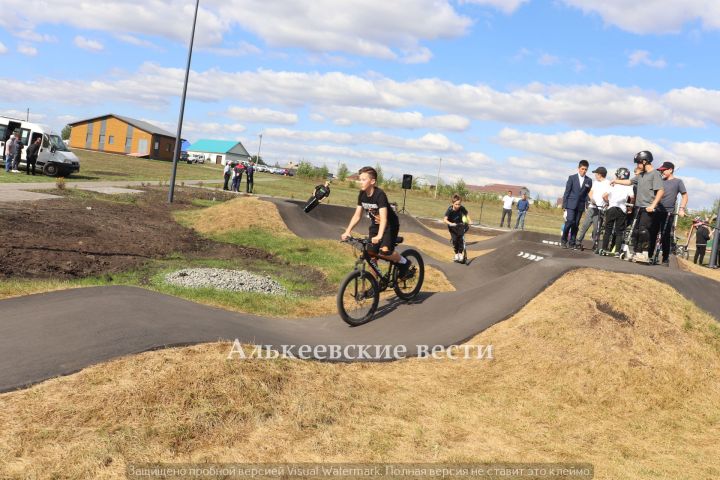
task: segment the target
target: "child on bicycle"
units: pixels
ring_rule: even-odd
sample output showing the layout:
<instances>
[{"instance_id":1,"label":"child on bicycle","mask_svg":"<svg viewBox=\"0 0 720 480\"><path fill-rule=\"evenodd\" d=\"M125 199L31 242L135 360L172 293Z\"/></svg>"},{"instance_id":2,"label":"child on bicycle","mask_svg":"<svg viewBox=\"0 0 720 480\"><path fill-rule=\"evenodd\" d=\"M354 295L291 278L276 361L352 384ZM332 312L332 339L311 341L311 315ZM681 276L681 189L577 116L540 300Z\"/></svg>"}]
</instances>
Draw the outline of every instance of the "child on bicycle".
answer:
<instances>
[{"instance_id":1,"label":"child on bicycle","mask_svg":"<svg viewBox=\"0 0 720 480\"><path fill-rule=\"evenodd\" d=\"M453 194L452 199L452 203L446 211L443 220L447 225L451 236L451 240L455 253L453 261L458 262L463 261L464 239L465 233L469 227L470 220L468 216L468 212L462 204L462 198L457 194Z\"/></svg>"},{"instance_id":2,"label":"child on bicycle","mask_svg":"<svg viewBox=\"0 0 720 480\"><path fill-rule=\"evenodd\" d=\"M358 197L357 208L345 231L341 236L342 241L349 238L353 229L359 222L364 210L370 221L369 235L371 244L368 249L369 254L374 258L380 258L397 264L399 269L399 279L405 279L412 274L411 263L394 249L399 232L399 218L392 208L384 191L376 186L377 178L377 171L370 166L359 169L359 175L360 191Z\"/></svg>"}]
</instances>

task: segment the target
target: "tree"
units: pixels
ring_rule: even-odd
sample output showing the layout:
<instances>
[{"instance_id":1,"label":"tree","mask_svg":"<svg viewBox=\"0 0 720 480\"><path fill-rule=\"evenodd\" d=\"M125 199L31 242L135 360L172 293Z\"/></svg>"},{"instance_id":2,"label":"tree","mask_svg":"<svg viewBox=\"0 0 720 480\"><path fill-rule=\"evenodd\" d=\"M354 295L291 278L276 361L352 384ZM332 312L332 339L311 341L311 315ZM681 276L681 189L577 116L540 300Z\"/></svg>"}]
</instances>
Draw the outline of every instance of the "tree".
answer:
<instances>
[{"instance_id":1,"label":"tree","mask_svg":"<svg viewBox=\"0 0 720 480\"><path fill-rule=\"evenodd\" d=\"M382 169L379 163L376 163L375 169L377 173L377 175L376 184L380 186L384 183L384 177Z\"/></svg>"},{"instance_id":2,"label":"tree","mask_svg":"<svg viewBox=\"0 0 720 480\"><path fill-rule=\"evenodd\" d=\"M454 193L458 194L461 198L466 199L469 193L470 193L463 179L458 179L452 187L453 193Z\"/></svg>"},{"instance_id":3,"label":"tree","mask_svg":"<svg viewBox=\"0 0 720 480\"><path fill-rule=\"evenodd\" d=\"M344 163L343 163L339 165L337 173L337 176L340 181L345 181L347 177L349 174L349 170L346 164Z\"/></svg>"},{"instance_id":4,"label":"tree","mask_svg":"<svg viewBox=\"0 0 720 480\"><path fill-rule=\"evenodd\" d=\"M61 137L63 140L67 140L70 138L72 127L69 125L67 125L62 129L61 133Z\"/></svg>"},{"instance_id":5,"label":"tree","mask_svg":"<svg viewBox=\"0 0 720 480\"><path fill-rule=\"evenodd\" d=\"M251 161L259 165L266 165L262 158L262 156L258 157L257 155L253 155L252 157L251 155Z\"/></svg>"}]
</instances>

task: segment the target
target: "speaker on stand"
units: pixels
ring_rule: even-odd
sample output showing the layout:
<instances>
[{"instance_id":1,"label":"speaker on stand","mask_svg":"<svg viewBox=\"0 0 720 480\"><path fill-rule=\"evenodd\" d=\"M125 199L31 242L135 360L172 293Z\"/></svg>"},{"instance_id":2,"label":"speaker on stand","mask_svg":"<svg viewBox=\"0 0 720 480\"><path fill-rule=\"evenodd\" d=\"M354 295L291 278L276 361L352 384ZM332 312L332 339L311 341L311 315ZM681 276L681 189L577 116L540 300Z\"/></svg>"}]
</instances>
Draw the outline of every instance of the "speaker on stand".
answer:
<instances>
[{"instance_id":1,"label":"speaker on stand","mask_svg":"<svg viewBox=\"0 0 720 480\"><path fill-rule=\"evenodd\" d=\"M413 189L412 188L412 175L408 174L404 174L403 176L402 183L402 188L404 191L403 205L401 211L400 209L399 213L407 213L406 208L405 210L406 198L407 190Z\"/></svg>"}]
</instances>

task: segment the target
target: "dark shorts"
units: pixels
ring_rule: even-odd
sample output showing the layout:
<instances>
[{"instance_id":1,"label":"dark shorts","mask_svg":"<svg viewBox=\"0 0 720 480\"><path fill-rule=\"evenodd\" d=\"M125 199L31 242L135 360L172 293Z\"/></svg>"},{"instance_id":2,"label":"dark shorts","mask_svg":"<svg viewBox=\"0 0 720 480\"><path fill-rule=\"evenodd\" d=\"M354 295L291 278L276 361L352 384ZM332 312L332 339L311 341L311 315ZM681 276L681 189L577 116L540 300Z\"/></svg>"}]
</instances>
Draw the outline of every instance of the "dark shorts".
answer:
<instances>
[{"instance_id":1,"label":"dark shorts","mask_svg":"<svg viewBox=\"0 0 720 480\"><path fill-rule=\"evenodd\" d=\"M389 225L386 228L380 243L369 245L368 250L371 254L377 255L379 253L383 255L391 255L393 252L395 247L395 243L399 233L399 225L395 226ZM379 228L371 228L369 232L370 238L372 238L377 235Z\"/></svg>"}]
</instances>

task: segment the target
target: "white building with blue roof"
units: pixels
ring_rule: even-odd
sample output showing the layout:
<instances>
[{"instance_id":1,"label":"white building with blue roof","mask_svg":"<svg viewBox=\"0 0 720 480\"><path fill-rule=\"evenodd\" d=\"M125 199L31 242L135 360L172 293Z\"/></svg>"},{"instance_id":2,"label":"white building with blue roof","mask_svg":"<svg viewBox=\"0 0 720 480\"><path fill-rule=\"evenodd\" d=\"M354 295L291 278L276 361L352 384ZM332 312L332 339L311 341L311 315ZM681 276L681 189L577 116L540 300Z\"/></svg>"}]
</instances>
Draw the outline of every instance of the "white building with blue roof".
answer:
<instances>
[{"instance_id":1,"label":"white building with blue roof","mask_svg":"<svg viewBox=\"0 0 720 480\"><path fill-rule=\"evenodd\" d=\"M234 162L249 161L251 157L245 148L240 142L232 141L204 139L200 139L192 144L188 151L188 155L202 155L205 159L206 163L211 163L224 165L229 162Z\"/></svg>"}]
</instances>

